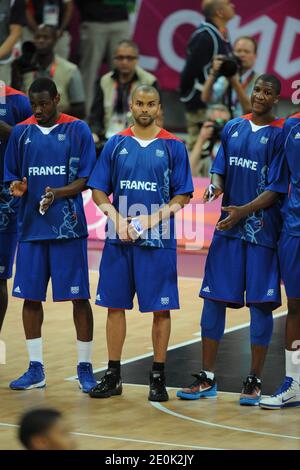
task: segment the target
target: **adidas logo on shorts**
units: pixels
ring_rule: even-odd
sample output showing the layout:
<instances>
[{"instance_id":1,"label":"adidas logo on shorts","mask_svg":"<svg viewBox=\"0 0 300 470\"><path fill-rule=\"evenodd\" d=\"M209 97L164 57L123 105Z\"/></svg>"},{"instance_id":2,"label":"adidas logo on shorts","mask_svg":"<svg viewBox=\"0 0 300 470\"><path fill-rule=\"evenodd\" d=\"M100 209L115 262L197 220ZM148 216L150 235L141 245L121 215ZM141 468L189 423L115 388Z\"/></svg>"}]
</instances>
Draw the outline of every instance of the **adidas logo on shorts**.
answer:
<instances>
[{"instance_id":1,"label":"adidas logo on shorts","mask_svg":"<svg viewBox=\"0 0 300 470\"><path fill-rule=\"evenodd\" d=\"M169 297L162 297L161 300L161 304L164 305L168 305L169 303Z\"/></svg>"},{"instance_id":2,"label":"adidas logo on shorts","mask_svg":"<svg viewBox=\"0 0 300 470\"><path fill-rule=\"evenodd\" d=\"M74 294L78 294L79 292L79 286L72 286L70 289L71 293Z\"/></svg>"},{"instance_id":3,"label":"adidas logo on shorts","mask_svg":"<svg viewBox=\"0 0 300 470\"><path fill-rule=\"evenodd\" d=\"M207 286L201 290L204 292L210 293L211 292L209 286Z\"/></svg>"},{"instance_id":4,"label":"adidas logo on shorts","mask_svg":"<svg viewBox=\"0 0 300 470\"><path fill-rule=\"evenodd\" d=\"M96 296L96 300L99 301L101 301L100 295L98 293Z\"/></svg>"},{"instance_id":5,"label":"adidas logo on shorts","mask_svg":"<svg viewBox=\"0 0 300 470\"><path fill-rule=\"evenodd\" d=\"M267 296L273 296L274 294L274 289L269 289L267 293Z\"/></svg>"},{"instance_id":6,"label":"adidas logo on shorts","mask_svg":"<svg viewBox=\"0 0 300 470\"><path fill-rule=\"evenodd\" d=\"M4 273L5 269L5 266L0 266L0 274Z\"/></svg>"},{"instance_id":7,"label":"adidas logo on shorts","mask_svg":"<svg viewBox=\"0 0 300 470\"><path fill-rule=\"evenodd\" d=\"M17 286L14 290L14 292L19 293L21 293L21 290L19 286Z\"/></svg>"}]
</instances>

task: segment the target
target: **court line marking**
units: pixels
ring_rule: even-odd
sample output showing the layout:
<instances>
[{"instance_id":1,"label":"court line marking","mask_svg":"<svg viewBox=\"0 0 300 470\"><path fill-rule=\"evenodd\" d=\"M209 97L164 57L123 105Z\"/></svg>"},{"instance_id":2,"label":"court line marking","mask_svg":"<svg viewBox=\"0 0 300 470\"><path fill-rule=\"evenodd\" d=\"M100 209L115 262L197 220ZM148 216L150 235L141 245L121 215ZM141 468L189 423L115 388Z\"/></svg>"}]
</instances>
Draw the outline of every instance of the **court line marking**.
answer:
<instances>
[{"instance_id":1,"label":"court line marking","mask_svg":"<svg viewBox=\"0 0 300 470\"><path fill-rule=\"evenodd\" d=\"M184 444L180 444L167 442L155 441L135 439L131 438L121 437L102 435L90 433L74 432L70 433L75 436L90 437L101 439L132 442L138 443L149 444L155 444L167 446L176 447L182 448L183 447L191 449L208 450L227 450L222 448L208 447L202 446L197 446ZM0 427L18 428L19 426L14 424L4 423L0 423Z\"/></svg>"},{"instance_id":2,"label":"court line marking","mask_svg":"<svg viewBox=\"0 0 300 470\"><path fill-rule=\"evenodd\" d=\"M168 351L170 351L182 347L199 342L201 342L201 337L199 337L199 332L191 334L194 336L198 336L197 338L185 341L168 347ZM148 353L147 353L127 359L122 361L122 365L128 364L135 361L153 356L153 351ZM225 328L224 334L225 334L245 328L249 326L251 322L248 322L243 324L239 325L226 329ZM281 317L287 314L287 310L274 315L273 317L276 319ZM94 374L100 372L107 370L107 366L93 370ZM74 381L77 379L77 375L74 375L63 380L70 381Z\"/></svg>"},{"instance_id":3,"label":"court line marking","mask_svg":"<svg viewBox=\"0 0 300 470\"><path fill-rule=\"evenodd\" d=\"M249 429L232 426L215 423L209 421L201 420L184 415L181 414L167 408L159 403L154 402L150 402L152 406L160 411L178 418L194 422L200 424L208 426L231 430L239 432L249 433L267 436L272 437L289 439L296 440L300 440L300 437L271 433L260 431L251 430Z\"/></svg>"}]
</instances>

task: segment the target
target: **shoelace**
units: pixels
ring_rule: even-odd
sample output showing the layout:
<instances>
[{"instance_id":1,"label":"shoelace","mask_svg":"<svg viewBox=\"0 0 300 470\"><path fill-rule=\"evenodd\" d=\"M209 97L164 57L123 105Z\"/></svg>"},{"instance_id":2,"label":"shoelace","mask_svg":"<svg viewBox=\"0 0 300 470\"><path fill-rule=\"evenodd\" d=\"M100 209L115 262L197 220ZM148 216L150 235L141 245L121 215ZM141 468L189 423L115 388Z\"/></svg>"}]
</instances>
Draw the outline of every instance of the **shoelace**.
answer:
<instances>
[{"instance_id":1,"label":"shoelace","mask_svg":"<svg viewBox=\"0 0 300 470\"><path fill-rule=\"evenodd\" d=\"M254 377L249 380L248 378L244 383L243 381L244 389L243 393L248 394L252 394L254 391L256 387L260 385L255 377Z\"/></svg>"},{"instance_id":2,"label":"shoelace","mask_svg":"<svg viewBox=\"0 0 300 470\"><path fill-rule=\"evenodd\" d=\"M283 383L278 389L272 396L273 397L275 397L282 394L288 390L290 388L293 381L294 380L290 377L286 377Z\"/></svg>"},{"instance_id":3,"label":"shoelace","mask_svg":"<svg viewBox=\"0 0 300 470\"><path fill-rule=\"evenodd\" d=\"M197 379L190 385L186 388L192 388L197 386L203 383L208 383L206 384L211 385L212 381L211 380L207 378L206 374L202 372L199 373L201 374L193 374L191 375Z\"/></svg>"}]
</instances>

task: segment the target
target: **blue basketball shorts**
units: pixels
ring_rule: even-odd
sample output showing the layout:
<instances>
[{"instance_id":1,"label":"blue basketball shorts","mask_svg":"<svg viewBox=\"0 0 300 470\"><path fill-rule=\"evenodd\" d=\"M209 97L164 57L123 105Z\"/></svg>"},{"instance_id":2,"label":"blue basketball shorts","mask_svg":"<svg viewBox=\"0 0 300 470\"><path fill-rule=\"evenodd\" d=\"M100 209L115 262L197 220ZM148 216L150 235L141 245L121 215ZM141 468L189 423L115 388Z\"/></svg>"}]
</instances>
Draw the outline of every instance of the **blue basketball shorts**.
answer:
<instances>
[{"instance_id":1,"label":"blue basketball shorts","mask_svg":"<svg viewBox=\"0 0 300 470\"><path fill-rule=\"evenodd\" d=\"M285 232L282 232L279 244L279 254L281 273L282 277L285 287L287 297L293 299L300 299L300 237L292 236Z\"/></svg>"},{"instance_id":2,"label":"blue basketball shorts","mask_svg":"<svg viewBox=\"0 0 300 470\"><path fill-rule=\"evenodd\" d=\"M114 309L132 309L134 295L137 294L140 312L163 311L174 309L179 309L179 303L177 281L176 250L168 249L159 249L137 246L106 243L103 252L99 270L99 280L96 298L96 305Z\"/></svg>"},{"instance_id":3,"label":"blue basketball shorts","mask_svg":"<svg viewBox=\"0 0 300 470\"><path fill-rule=\"evenodd\" d=\"M17 234L13 233L7 234L9 233L0 232L0 279L8 279L12 277L12 271L15 254L16 250L17 242Z\"/></svg>"},{"instance_id":4,"label":"blue basketball shorts","mask_svg":"<svg viewBox=\"0 0 300 470\"><path fill-rule=\"evenodd\" d=\"M79 239L55 240L24 242L19 242L17 254L16 271L13 288L13 296L29 300L38 301L45 301L48 283L51 276L53 301L61 301L90 298L89 285L87 253L87 238L81 238Z\"/></svg>"},{"instance_id":5,"label":"blue basketball shorts","mask_svg":"<svg viewBox=\"0 0 300 470\"><path fill-rule=\"evenodd\" d=\"M245 303L245 292L246 294L246 305L253 305L265 303L273 310L281 305L280 277L279 260L277 251L266 247L249 243L243 240L215 234L210 247L206 262L205 273L199 296L204 298L226 302L228 307L237 308L242 307Z\"/></svg>"}]
</instances>

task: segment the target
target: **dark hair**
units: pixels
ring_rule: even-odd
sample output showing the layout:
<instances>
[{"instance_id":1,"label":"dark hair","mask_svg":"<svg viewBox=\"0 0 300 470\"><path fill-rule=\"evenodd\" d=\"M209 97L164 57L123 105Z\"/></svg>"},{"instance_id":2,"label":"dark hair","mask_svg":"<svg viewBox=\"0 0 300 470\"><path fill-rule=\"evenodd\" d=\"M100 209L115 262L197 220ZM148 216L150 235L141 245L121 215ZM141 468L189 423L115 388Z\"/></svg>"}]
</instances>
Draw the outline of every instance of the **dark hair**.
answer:
<instances>
[{"instance_id":1,"label":"dark hair","mask_svg":"<svg viewBox=\"0 0 300 470\"><path fill-rule=\"evenodd\" d=\"M242 37L238 37L234 42L234 47L238 41L243 40L247 40L251 42L252 42L252 43L254 47L254 52L256 55L257 51L258 45L256 40L253 38L249 36L240 36Z\"/></svg>"},{"instance_id":2,"label":"dark hair","mask_svg":"<svg viewBox=\"0 0 300 470\"><path fill-rule=\"evenodd\" d=\"M124 45L128 47L130 47L135 50L137 57L139 53L139 49L137 44L133 41L129 39L121 39L117 44L115 48L115 51L120 47Z\"/></svg>"},{"instance_id":3,"label":"dark hair","mask_svg":"<svg viewBox=\"0 0 300 470\"><path fill-rule=\"evenodd\" d=\"M43 77L39 78L37 78L31 85L28 92L29 95L33 93L35 93L48 92L51 98L54 99L58 94L57 88L55 82L49 78Z\"/></svg>"},{"instance_id":4,"label":"dark hair","mask_svg":"<svg viewBox=\"0 0 300 470\"><path fill-rule=\"evenodd\" d=\"M62 415L59 411L52 409L46 409L37 409L26 412L21 418L18 436L22 444L28 449L29 449L31 445L31 441L32 437L36 435L40 435L46 433L53 425L56 421L62 417Z\"/></svg>"},{"instance_id":5,"label":"dark hair","mask_svg":"<svg viewBox=\"0 0 300 470\"><path fill-rule=\"evenodd\" d=\"M258 80L260 80L264 82L268 82L272 84L274 88L277 95L279 95L281 91L281 83L279 79L274 75L270 74L262 74L256 79L255 84L256 84Z\"/></svg>"},{"instance_id":6,"label":"dark hair","mask_svg":"<svg viewBox=\"0 0 300 470\"><path fill-rule=\"evenodd\" d=\"M153 93L157 95L159 102L161 101L159 91L154 86L142 84L140 85L139 85L133 90L132 95L132 100L137 92L140 91L146 93Z\"/></svg>"},{"instance_id":7,"label":"dark hair","mask_svg":"<svg viewBox=\"0 0 300 470\"><path fill-rule=\"evenodd\" d=\"M220 0L212 0L203 4L202 10L204 14L205 17L211 19L209 18L213 18L216 15L217 11L220 7Z\"/></svg>"}]
</instances>

